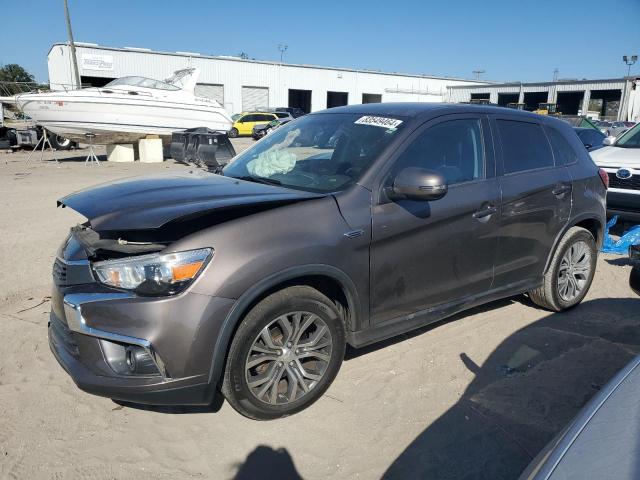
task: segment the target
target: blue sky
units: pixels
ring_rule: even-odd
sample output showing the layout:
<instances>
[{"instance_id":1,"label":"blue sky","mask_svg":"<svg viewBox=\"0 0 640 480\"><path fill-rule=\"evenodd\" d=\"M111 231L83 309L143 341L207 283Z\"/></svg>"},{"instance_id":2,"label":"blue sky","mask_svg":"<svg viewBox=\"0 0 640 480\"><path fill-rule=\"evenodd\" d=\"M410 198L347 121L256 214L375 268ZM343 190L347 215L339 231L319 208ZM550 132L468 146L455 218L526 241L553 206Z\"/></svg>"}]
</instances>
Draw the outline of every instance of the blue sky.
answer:
<instances>
[{"instance_id":1,"label":"blue sky","mask_svg":"<svg viewBox=\"0 0 640 480\"><path fill-rule=\"evenodd\" d=\"M263 1L127 0L69 0L75 40L109 46L134 46L169 51L192 51L204 54L236 54L244 52L259 60L279 59L278 43L288 44L285 62L472 78L474 69L487 70L483 78L497 80L547 81L552 79L554 68L559 68L561 78L612 78L627 74L621 56L625 54L640 54L640 0L525 0L381 1L322 0L313 2L281 0ZM42 81L47 80L46 55L52 43L67 40L62 0L0 0L0 9L4 16L0 30L0 64L20 63ZM631 69L640 76L640 63ZM11 12L20 9L13 18Z\"/></svg>"}]
</instances>

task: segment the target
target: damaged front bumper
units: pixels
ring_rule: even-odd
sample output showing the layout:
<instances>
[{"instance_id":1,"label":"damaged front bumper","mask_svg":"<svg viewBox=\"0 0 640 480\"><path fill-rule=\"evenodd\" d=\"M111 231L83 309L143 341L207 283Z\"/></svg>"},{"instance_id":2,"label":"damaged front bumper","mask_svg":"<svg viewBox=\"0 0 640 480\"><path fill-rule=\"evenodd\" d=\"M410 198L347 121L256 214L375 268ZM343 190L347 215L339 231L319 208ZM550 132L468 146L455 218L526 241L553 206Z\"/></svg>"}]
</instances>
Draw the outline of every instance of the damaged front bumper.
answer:
<instances>
[{"instance_id":1,"label":"damaged front bumper","mask_svg":"<svg viewBox=\"0 0 640 480\"><path fill-rule=\"evenodd\" d=\"M225 318L233 305L233 300L187 292L170 297L143 297L103 287L95 282L71 285L55 285L52 294L52 308L49 325L49 344L57 360L81 389L90 393L124 401L160 405L206 405L212 402L217 391L218 378L211 378L213 354L217 335ZM60 258L69 275L82 269L81 261L68 266Z\"/></svg>"}]
</instances>

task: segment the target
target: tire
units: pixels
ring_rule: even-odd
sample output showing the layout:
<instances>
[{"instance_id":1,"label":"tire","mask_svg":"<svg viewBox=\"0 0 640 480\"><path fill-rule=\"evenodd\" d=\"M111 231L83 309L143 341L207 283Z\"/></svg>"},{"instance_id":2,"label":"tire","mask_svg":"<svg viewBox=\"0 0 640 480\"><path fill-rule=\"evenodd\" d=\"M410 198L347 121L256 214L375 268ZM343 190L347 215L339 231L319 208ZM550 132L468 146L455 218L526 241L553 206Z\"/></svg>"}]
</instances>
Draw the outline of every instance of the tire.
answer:
<instances>
[{"instance_id":1,"label":"tire","mask_svg":"<svg viewBox=\"0 0 640 480\"><path fill-rule=\"evenodd\" d=\"M52 147L56 150L70 150L74 143L70 140L61 136L48 132L48 137Z\"/></svg>"},{"instance_id":2,"label":"tire","mask_svg":"<svg viewBox=\"0 0 640 480\"><path fill-rule=\"evenodd\" d=\"M344 356L346 344L344 322L335 304L319 291L307 286L292 286L267 296L250 310L238 327L229 350L222 386L222 393L233 408L246 417L258 420L267 420L280 418L294 414L308 407L321 397L337 375ZM286 334L285 323L291 327L292 334ZM271 339L271 348L265 339ZM287 343L287 339L292 339L292 345ZM296 322L303 328L296 329Z\"/></svg>"},{"instance_id":3,"label":"tire","mask_svg":"<svg viewBox=\"0 0 640 480\"><path fill-rule=\"evenodd\" d=\"M231 138L237 138L239 133L237 129L236 128L232 128L228 133L228 137Z\"/></svg>"},{"instance_id":4,"label":"tire","mask_svg":"<svg viewBox=\"0 0 640 480\"><path fill-rule=\"evenodd\" d=\"M585 229L578 227L571 227L564 236L557 247L548 269L544 276L543 284L536 289L529 292L530 299L537 305L550 311L559 312L569 309L579 304L587 294L591 285L595 274L597 258L597 251L595 239L591 233Z\"/></svg>"}]
</instances>

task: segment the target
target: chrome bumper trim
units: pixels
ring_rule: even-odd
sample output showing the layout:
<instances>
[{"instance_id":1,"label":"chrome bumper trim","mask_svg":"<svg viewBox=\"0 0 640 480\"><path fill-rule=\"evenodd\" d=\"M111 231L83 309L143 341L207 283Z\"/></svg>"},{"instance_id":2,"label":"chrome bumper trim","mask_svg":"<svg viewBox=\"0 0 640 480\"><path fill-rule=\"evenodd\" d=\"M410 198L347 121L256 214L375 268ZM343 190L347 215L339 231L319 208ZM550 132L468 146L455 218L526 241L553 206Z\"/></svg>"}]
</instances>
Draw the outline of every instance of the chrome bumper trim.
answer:
<instances>
[{"instance_id":1,"label":"chrome bumper trim","mask_svg":"<svg viewBox=\"0 0 640 480\"><path fill-rule=\"evenodd\" d=\"M121 343L135 345L144 348L153 360L163 377L168 378L164 363L155 352L152 345L148 340L124 335L93 328L87 325L82 313L82 305L93 302L120 299L135 298L134 294L124 293L91 293L71 294L65 295L63 300L65 315L68 327L72 331L89 336Z\"/></svg>"}]
</instances>

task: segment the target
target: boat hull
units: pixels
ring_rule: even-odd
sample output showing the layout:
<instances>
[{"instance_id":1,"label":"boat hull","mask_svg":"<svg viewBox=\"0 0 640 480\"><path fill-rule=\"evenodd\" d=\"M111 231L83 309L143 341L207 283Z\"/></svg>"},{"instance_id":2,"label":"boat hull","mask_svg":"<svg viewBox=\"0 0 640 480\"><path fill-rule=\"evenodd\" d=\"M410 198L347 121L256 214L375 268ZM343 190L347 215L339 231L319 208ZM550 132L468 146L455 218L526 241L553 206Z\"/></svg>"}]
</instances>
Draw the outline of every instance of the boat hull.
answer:
<instances>
[{"instance_id":1,"label":"boat hull","mask_svg":"<svg viewBox=\"0 0 640 480\"><path fill-rule=\"evenodd\" d=\"M195 102L179 101L165 101L155 98L138 98L138 96L100 95L81 95L82 91L64 93L32 94L20 96L16 101L23 112L49 131L75 141L88 143L87 134L94 134L93 143L98 144L130 143L150 135L158 135L166 140L170 138L172 132L197 127L206 127L212 130L227 131L232 127L229 115L220 107L207 102L209 100L195 98Z\"/></svg>"}]
</instances>

